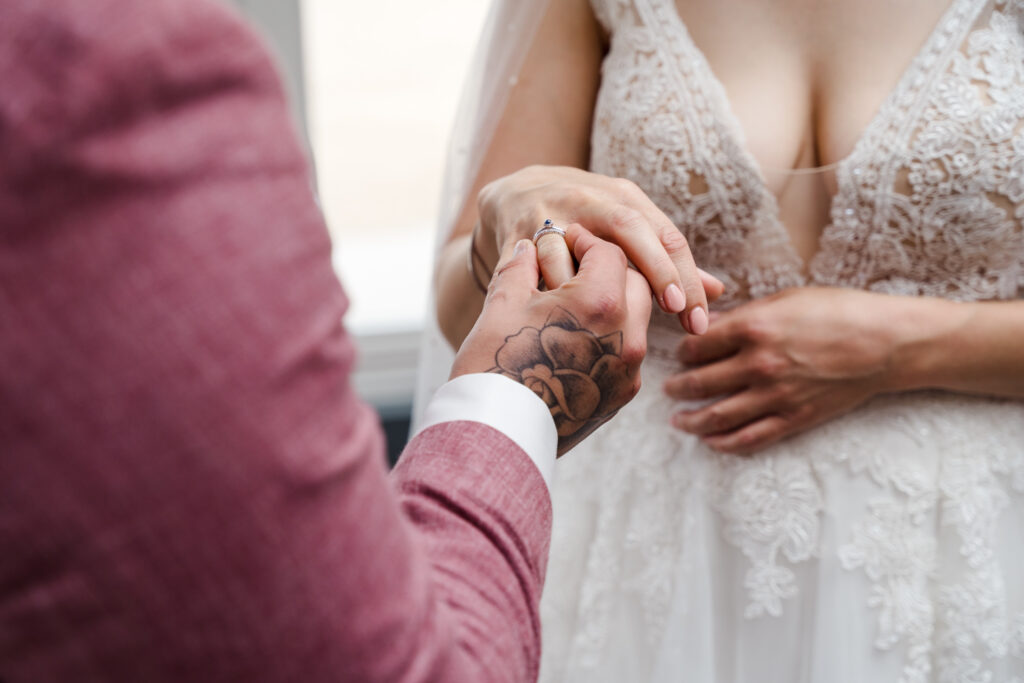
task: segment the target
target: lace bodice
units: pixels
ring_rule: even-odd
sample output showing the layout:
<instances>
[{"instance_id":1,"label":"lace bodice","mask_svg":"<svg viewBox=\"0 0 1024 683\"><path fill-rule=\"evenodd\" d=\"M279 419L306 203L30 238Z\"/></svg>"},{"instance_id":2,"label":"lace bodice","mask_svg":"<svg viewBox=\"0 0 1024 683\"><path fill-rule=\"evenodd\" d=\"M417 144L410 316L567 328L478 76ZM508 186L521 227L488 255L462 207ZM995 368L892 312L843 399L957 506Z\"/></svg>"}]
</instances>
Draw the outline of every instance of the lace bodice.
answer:
<instances>
[{"instance_id":1,"label":"lace bodice","mask_svg":"<svg viewBox=\"0 0 1024 683\"><path fill-rule=\"evenodd\" d=\"M964 300L1016 298L1024 287L1024 1L955 0L848 155L836 167L838 190L832 201L830 224L824 229L817 254L805 269L779 219L778 207L745 143L722 86L691 39L671 0L592 0L596 14L611 36L593 127L591 168L596 172L633 179L687 236L698 264L720 276L727 285L724 307L801 284L863 288L883 293L928 295Z\"/></svg>"}]
</instances>

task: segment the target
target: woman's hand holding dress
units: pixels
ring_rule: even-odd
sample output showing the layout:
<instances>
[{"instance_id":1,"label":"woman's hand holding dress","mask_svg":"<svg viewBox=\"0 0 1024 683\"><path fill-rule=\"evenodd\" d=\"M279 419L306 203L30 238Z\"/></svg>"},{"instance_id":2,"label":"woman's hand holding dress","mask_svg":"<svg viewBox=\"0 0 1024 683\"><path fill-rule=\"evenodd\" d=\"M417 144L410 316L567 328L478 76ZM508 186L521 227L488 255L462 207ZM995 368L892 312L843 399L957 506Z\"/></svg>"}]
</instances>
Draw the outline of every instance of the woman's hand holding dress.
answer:
<instances>
[{"instance_id":1,"label":"woman's hand holding dress","mask_svg":"<svg viewBox=\"0 0 1024 683\"><path fill-rule=\"evenodd\" d=\"M800 289L789 290L716 316L708 334L702 337L687 336L680 344L679 357L689 368L666 381L666 392L676 399L716 399L701 408L677 413L673 418L674 426L703 437L712 448L735 452L748 452L852 409L885 388L895 343L887 320L872 300L879 296L851 290Z\"/></svg>"},{"instance_id":2,"label":"woman's hand holding dress","mask_svg":"<svg viewBox=\"0 0 1024 683\"><path fill-rule=\"evenodd\" d=\"M726 452L749 453L850 411L877 394L929 388L1012 397L1024 397L1024 357L1017 342L1024 331L1024 302L959 303L941 299L893 296L849 289L805 288L785 291L713 316L709 332L702 337L688 336L681 342L678 353L686 368L666 381L665 392L679 400L712 399L703 407L674 414L673 426L702 437L710 447Z\"/></svg>"}]
</instances>

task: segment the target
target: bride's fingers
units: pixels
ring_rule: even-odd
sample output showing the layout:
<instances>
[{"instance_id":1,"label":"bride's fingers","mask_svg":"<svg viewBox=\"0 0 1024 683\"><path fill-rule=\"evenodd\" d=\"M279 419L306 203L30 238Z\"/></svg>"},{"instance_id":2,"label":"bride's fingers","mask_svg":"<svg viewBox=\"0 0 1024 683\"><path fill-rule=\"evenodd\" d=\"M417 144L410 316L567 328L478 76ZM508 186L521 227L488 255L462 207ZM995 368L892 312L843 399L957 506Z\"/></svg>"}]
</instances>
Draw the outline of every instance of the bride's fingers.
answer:
<instances>
[{"instance_id":1,"label":"bride's fingers","mask_svg":"<svg viewBox=\"0 0 1024 683\"><path fill-rule=\"evenodd\" d=\"M642 262L633 259L628 249L627 254L651 282L656 292L663 292L663 308L669 313L678 313L684 328L692 334L701 335L707 332L709 324L708 314L708 296L705 283L714 285L696 265L686 238L659 207L635 184L625 181L626 203L645 218L654 239L653 244L650 239L646 240L649 260ZM670 263L673 284L682 288L683 308L679 308L678 301L670 301L670 285L662 290L655 285L652 277L663 278L665 255Z\"/></svg>"},{"instance_id":2,"label":"bride's fingers","mask_svg":"<svg viewBox=\"0 0 1024 683\"><path fill-rule=\"evenodd\" d=\"M541 276L548 290L555 289L572 279L575 274L575 269L572 255L563 236L555 233L548 233L540 237L537 241L538 260Z\"/></svg>"},{"instance_id":3,"label":"bride's fingers","mask_svg":"<svg viewBox=\"0 0 1024 683\"><path fill-rule=\"evenodd\" d=\"M685 365L700 365L719 360L735 354L743 348L743 341L737 333L720 314L714 314L715 325L710 328L707 334L700 336L688 335L681 340L677 348L677 358Z\"/></svg>"},{"instance_id":4,"label":"bride's fingers","mask_svg":"<svg viewBox=\"0 0 1024 683\"><path fill-rule=\"evenodd\" d=\"M757 420L765 418L773 414L773 408L771 397L765 393L754 390L747 390L719 400L696 410L678 412L672 418L673 426L689 433L703 436L718 435L723 436Z\"/></svg>"},{"instance_id":5,"label":"bride's fingers","mask_svg":"<svg viewBox=\"0 0 1024 683\"><path fill-rule=\"evenodd\" d=\"M597 236L615 243L623 250L628 258L647 279L661 308L667 313L678 313L685 329L694 334L703 334L708 330L707 296L702 278L695 264L686 239L662 211L655 206L643 191L632 182L621 179L606 179L606 186L610 191L603 201L588 202L584 209L576 212L576 219L594 232Z\"/></svg>"},{"instance_id":6,"label":"bride's fingers","mask_svg":"<svg viewBox=\"0 0 1024 683\"><path fill-rule=\"evenodd\" d=\"M697 271L709 302L717 300L725 291L725 285L717 278L700 268ZM709 311L709 317L713 316Z\"/></svg>"},{"instance_id":7,"label":"bride's fingers","mask_svg":"<svg viewBox=\"0 0 1024 683\"><path fill-rule=\"evenodd\" d=\"M745 366L744 359L736 357L674 374L666 380L663 387L666 394L678 400L695 400L712 398L736 392L750 385L750 374Z\"/></svg>"},{"instance_id":8,"label":"bride's fingers","mask_svg":"<svg viewBox=\"0 0 1024 683\"><path fill-rule=\"evenodd\" d=\"M627 257L647 279L662 310L669 313L679 313L685 310L687 303L685 288L675 264L658 237L658 229L644 212L619 201L609 203L593 202L587 205L586 211L579 214L578 220L600 237L616 244L623 250Z\"/></svg>"},{"instance_id":9,"label":"bride's fingers","mask_svg":"<svg viewBox=\"0 0 1024 683\"><path fill-rule=\"evenodd\" d=\"M793 426L784 418L777 415L770 415L734 431L718 435L707 436L702 439L711 448L717 451L734 454L749 455L765 447L782 439L792 432Z\"/></svg>"}]
</instances>

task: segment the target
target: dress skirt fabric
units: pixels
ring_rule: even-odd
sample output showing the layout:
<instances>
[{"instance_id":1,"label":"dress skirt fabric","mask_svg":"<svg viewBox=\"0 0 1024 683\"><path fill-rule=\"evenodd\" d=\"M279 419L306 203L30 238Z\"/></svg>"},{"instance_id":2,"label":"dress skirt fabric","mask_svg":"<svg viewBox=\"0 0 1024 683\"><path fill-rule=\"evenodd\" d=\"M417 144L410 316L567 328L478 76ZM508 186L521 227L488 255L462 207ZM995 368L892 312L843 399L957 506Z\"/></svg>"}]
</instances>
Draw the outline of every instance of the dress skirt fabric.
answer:
<instances>
[{"instance_id":1,"label":"dress skirt fabric","mask_svg":"<svg viewBox=\"0 0 1024 683\"><path fill-rule=\"evenodd\" d=\"M856 411L750 457L717 454L668 424L671 413L683 406L664 395L661 383L680 366L667 358L672 334L655 328L640 395L596 435L559 461L554 488L554 535L542 610L545 637L541 681L697 683L920 681L1024 681L1024 403L930 392L881 397Z\"/></svg>"}]
</instances>

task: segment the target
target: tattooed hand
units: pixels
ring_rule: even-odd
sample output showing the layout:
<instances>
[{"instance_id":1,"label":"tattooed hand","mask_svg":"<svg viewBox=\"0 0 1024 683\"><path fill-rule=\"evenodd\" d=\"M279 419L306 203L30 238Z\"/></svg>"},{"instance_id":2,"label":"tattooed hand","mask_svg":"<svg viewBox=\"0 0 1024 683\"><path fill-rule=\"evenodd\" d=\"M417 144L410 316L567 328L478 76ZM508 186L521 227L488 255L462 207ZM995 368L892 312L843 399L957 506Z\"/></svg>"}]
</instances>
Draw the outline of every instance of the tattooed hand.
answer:
<instances>
[{"instance_id":1,"label":"tattooed hand","mask_svg":"<svg viewBox=\"0 0 1024 683\"><path fill-rule=\"evenodd\" d=\"M472 372L497 372L513 379L534 391L549 407L559 435L558 454L563 454L600 426L633 397L640 387L639 367L646 350L646 331L651 308L651 290L642 275L628 268L623 250L594 236L578 225L568 227L564 243L580 264L577 274L553 289L543 292L538 289L540 274L535 246L523 239L497 269L490 285L484 309L457 356L451 377Z\"/></svg>"}]
</instances>

